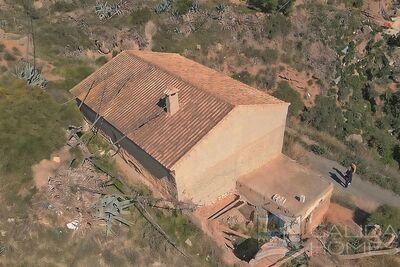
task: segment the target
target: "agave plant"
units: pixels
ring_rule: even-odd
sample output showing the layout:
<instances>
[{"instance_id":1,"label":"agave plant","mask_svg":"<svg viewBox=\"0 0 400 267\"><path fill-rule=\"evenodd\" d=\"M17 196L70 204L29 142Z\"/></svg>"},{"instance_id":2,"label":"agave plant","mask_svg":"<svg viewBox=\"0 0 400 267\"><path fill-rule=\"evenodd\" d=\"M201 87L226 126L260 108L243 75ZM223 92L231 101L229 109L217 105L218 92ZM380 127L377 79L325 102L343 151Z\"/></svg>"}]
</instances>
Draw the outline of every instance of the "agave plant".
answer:
<instances>
[{"instance_id":1,"label":"agave plant","mask_svg":"<svg viewBox=\"0 0 400 267\"><path fill-rule=\"evenodd\" d=\"M117 2L119 3L108 4L108 2L105 2L103 3L99 1L96 2L95 11L97 15L100 20L106 20L111 18L116 15L120 15L122 13L122 9L123 1Z\"/></svg>"},{"instance_id":2,"label":"agave plant","mask_svg":"<svg viewBox=\"0 0 400 267\"><path fill-rule=\"evenodd\" d=\"M37 69L34 65L28 62L22 62L22 63L18 65L15 69L15 73L18 78L26 81L26 83L30 86L38 86L42 88L46 88L48 81L44 79L41 75L41 71Z\"/></svg>"},{"instance_id":3,"label":"agave plant","mask_svg":"<svg viewBox=\"0 0 400 267\"><path fill-rule=\"evenodd\" d=\"M220 14L225 12L225 5L221 3L216 6L216 11Z\"/></svg>"},{"instance_id":4,"label":"agave plant","mask_svg":"<svg viewBox=\"0 0 400 267\"><path fill-rule=\"evenodd\" d=\"M173 1L171 0L162 0L155 8L155 12L158 14L169 11L169 9L170 11L172 7L172 3Z\"/></svg>"},{"instance_id":5,"label":"agave plant","mask_svg":"<svg viewBox=\"0 0 400 267\"><path fill-rule=\"evenodd\" d=\"M198 0L193 0L192 3L191 8L190 6L190 11L195 12L197 12L199 9L199 4Z\"/></svg>"}]
</instances>

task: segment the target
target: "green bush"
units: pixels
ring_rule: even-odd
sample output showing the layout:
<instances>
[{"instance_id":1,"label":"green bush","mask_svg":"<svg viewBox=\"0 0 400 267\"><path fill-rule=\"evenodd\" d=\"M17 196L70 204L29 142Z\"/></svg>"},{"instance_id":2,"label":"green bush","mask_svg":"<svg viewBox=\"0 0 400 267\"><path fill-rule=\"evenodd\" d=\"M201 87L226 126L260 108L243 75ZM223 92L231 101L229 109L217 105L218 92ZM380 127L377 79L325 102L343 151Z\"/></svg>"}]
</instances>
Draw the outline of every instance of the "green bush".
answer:
<instances>
[{"instance_id":1,"label":"green bush","mask_svg":"<svg viewBox=\"0 0 400 267\"><path fill-rule=\"evenodd\" d=\"M343 128L344 120L341 108L336 105L335 98L319 95L318 95L315 102L315 106L310 109L303 115L303 119L309 123L318 130L330 133L332 135L338 137L343 137Z\"/></svg>"},{"instance_id":2,"label":"green bush","mask_svg":"<svg viewBox=\"0 0 400 267\"><path fill-rule=\"evenodd\" d=\"M257 9L263 12L269 12L269 13L277 11L287 14L289 12L294 1L280 0L248 0L248 5L253 8Z\"/></svg>"},{"instance_id":3,"label":"green bush","mask_svg":"<svg viewBox=\"0 0 400 267\"><path fill-rule=\"evenodd\" d=\"M246 84L251 85L255 82L255 78L249 72L245 71L242 71L240 72L233 75L232 74L232 78L233 78L242 82Z\"/></svg>"},{"instance_id":4,"label":"green bush","mask_svg":"<svg viewBox=\"0 0 400 267\"><path fill-rule=\"evenodd\" d=\"M278 57L278 52L274 49L268 48L268 47L263 50L257 49L252 47L248 47L243 50L243 52L246 57L254 58L258 58L262 60L265 64L271 63L275 63L277 61Z\"/></svg>"},{"instance_id":5,"label":"green bush","mask_svg":"<svg viewBox=\"0 0 400 267\"><path fill-rule=\"evenodd\" d=\"M290 19L281 14L271 14L266 20L263 25L263 30L264 34L267 38L272 39L278 36L284 36L290 33L292 25L291 24Z\"/></svg>"},{"instance_id":6,"label":"green bush","mask_svg":"<svg viewBox=\"0 0 400 267\"><path fill-rule=\"evenodd\" d=\"M5 60L8 61L15 61L16 59L16 57L12 54L8 52L5 52L4 57Z\"/></svg>"},{"instance_id":7,"label":"green bush","mask_svg":"<svg viewBox=\"0 0 400 267\"><path fill-rule=\"evenodd\" d=\"M390 36L387 41L387 43L389 46L396 47L400 47L400 33L398 33L398 34L394 36Z\"/></svg>"},{"instance_id":8,"label":"green bush","mask_svg":"<svg viewBox=\"0 0 400 267\"><path fill-rule=\"evenodd\" d=\"M303 102L302 102L300 94L292 88L290 86L288 82L286 81L282 81L278 83L278 87L276 91L273 94L273 96L290 103L288 114L292 116L297 116L303 110L304 106Z\"/></svg>"},{"instance_id":9,"label":"green bush","mask_svg":"<svg viewBox=\"0 0 400 267\"><path fill-rule=\"evenodd\" d=\"M256 8L264 12L270 12L275 11L278 5L278 0L248 0L248 4L252 7Z\"/></svg>"},{"instance_id":10,"label":"green bush","mask_svg":"<svg viewBox=\"0 0 400 267\"><path fill-rule=\"evenodd\" d=\"M387 115L391 125L393 128L398 129L400 126L400 91L398 91L394 93L388 93L385 97L385 101L384 110Z\"/></svg>"},{"instance_id":11,"label":"green bush","mask_svg":"<svg viewBox=\"0 0 400 267\"><path fill-rule=\"evenodd\" d=\"M371 224L376 224L380 225L384 227L383 231L385 231L387 227L392 227L396 231L400 230L400 208L392 206L386 204L378 207L371 215L367 221Z\"/></svg>"},{"instance_id":12,"label":"green bush","mask_svg":"<svg viewBox=\"0 0 400 267\"><path fill-rule=\"evenodd\" d=\"M363 0L342 0L342 2L344 2L346 6L350 6L352 7L359 8L363 6Z\"/></svg>"},{"instance_id":13,"label":"green bush","mask_svg":"<svg viewBox=\"0 0 400 267\"><path fill-rule=\"evenodd\" d=\"M318 155L322 155L326 153L325 149L322 147L314 144L310 146L310 150L315 154Z\"/></svg>"},{"instance_id":14,"label":"green bush","mask_svg":"<svg viewBox=\"0 0 400 267\"><path fill-rule=\"evenodd\" d=\"M77 84L92 73L93 69L92 68L85 65L86 64L81 64L77 63L77 65L67 66L63 72L63 75L66 79L62 82L61 89L69 90L71 89Z\"/></svg>"},{"instance_id":15,"label":"green bush","mask_svg":"<svg viewBox=\"0 0 400 267\"><path fill-rule=\"evenodd\" d=\"M153 13L148 7L145 7L140 9L132 11L130 15L130 23L134 25L142 25L152 19Z\"/></svg>"},{"instance_id":16,"label":"green bush","mask_svg":"<svg viewBox=\"0 0 400 267\"><path fill-rule=\"evenodd\" d=\"M256 85L261 88L272 89L275 85L277 76L277 72L276 68L266 68L265 70L261 70L257 73L256 78Z\"/></svg>"},{"instance_id":17,"label":"green bush","mask_svg":"<svg viewBox=\"0 0 400 267\"><path fill-rule=\"evenodd\" d=\"M105 56L100 56L102 57L97 58L95 61L96 64L100 66L105 65L103 64L107 63L108 60L107 59Z\"/></svg>"},{"instance_id":18,"label":"green bush","mask_svg":"<svg viewBox=\"0 0 400 267\"><path fill-rule=\"evenodd\" d=\"M187 13L190 9L192 5L193 0L177 0L175 4L175 7L176 11L179 15L183 15Z\"/></svg>"}]
</instances>

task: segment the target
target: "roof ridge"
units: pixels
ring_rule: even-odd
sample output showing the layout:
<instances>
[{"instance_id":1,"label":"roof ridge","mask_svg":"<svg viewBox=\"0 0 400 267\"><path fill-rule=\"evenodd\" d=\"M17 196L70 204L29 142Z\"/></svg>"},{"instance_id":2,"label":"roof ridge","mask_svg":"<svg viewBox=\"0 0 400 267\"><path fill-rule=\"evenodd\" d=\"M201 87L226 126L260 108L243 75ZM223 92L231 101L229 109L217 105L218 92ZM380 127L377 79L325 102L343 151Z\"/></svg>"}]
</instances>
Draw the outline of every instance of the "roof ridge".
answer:
<instances>
[{"instance_id":1,"label":"roof ridge","mask_svg":"<svg viewBox=\"0 0 400 267\"><path fill-rule=\"evenodd\" d=\"M148 64L168 74L185 83L188 84L193 87L200 90L205 93L219 100L233 108L233 107L238 106L222 98L217 95L194 84L190 81L179 76L156 64L152 63L152 62L134 54L128 52L130 52L130 51L134 52L137 50L124 50L124 51L120 53L127 53L127 55L132 56L139 60ZM186 59L188 58L186 58L177 53L170 53L146 51L141 51L139 52L167 55L165 54L177 56Z\"/></svg>"},{"instance_id":2,"label":"roof ridge","mask_svg":"<svg viewBox=\"0 0 400 267\"><path fill-rule=\"evenodd\" d=\"M241 105L277 104L286 103L286 102L258 89L239 81L219 71L199 63L194 60L185 57L177 53L172 53L132 50L124 50L127 54L154 66L164 72L169 74L178 79L208 94L234 107ZM203 75L203 80L210 80L215 81L215 86L210 84L206 85L200 82L201 81L201 75ZM198 74L194 73L195 74L182 73L182 66L185 71L190 70L199 70ZM244 97L247 101L236 100L235 97L239 99ZM200 75L200 77L192 77L198 75ZM207 78L204 78L205 74ZM157 59L157 54L159 59Z\"/></svg>"}]
</instances>

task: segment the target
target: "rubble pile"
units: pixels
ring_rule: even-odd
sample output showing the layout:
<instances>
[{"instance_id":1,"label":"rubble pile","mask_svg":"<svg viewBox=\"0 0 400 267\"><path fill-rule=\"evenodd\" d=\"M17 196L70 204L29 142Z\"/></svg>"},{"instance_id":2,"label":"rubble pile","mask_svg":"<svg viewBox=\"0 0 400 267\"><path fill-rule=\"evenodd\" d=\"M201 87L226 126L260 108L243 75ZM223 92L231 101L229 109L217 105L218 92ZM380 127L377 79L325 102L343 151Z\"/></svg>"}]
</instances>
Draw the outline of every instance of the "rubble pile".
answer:
<instances>
[{"instance_id":1,"label":"rubble pile","mask_svg":"<svg viewBox=\"0 0 400 267\"><path fill-rule=\"evenodd\" d=\"M46 209L54 210L57 215L64 218L68 222L73 222L72 225L77 229L81 226L91 226L93 220L98 220L98 212L96 207L100 200L103 185L107 180L107 176L97 173L91 163L86 160L82 165L72 169L65 167L60 168L54 176L48 178L48 185L46 193L48 203L44 205Z\"/></svg>"}]
</instances>

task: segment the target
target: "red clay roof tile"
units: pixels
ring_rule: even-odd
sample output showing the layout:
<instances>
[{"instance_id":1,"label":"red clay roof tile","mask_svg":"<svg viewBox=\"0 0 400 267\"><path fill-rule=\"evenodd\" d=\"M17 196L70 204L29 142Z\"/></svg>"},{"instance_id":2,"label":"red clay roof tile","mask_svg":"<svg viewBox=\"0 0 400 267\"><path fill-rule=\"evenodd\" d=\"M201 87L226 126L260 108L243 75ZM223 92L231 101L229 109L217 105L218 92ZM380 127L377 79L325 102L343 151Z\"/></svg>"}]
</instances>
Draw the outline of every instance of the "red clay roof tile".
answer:
<instances>
[{"instance_id":1,"label":"red clay roof tile","mask_svg":"<svg viewBox=\"0 0 400 267\"><path fill-rule=\"evenodd\" d=\"M203 137L223 118L237 105L266 104L279 104L283 102L269 95L241 83L215 71L176 54L135 51L126 51L121 53L73 88L70 92L81 100L85 99L85 104L101 116L164 166L169 169ZM179 91L179 98L180 108L176 114L169 116L162 105L165 90L171 86Z\"/></svg>"}]
</instances>

